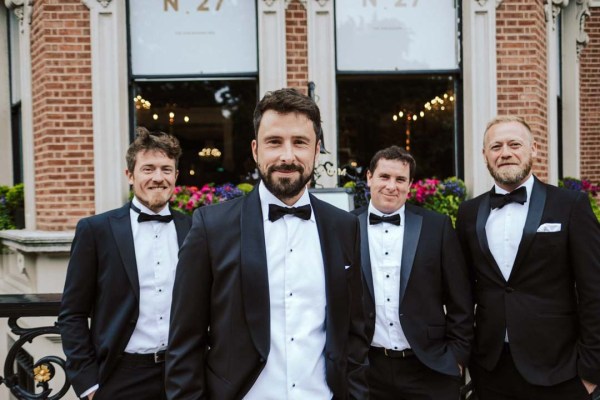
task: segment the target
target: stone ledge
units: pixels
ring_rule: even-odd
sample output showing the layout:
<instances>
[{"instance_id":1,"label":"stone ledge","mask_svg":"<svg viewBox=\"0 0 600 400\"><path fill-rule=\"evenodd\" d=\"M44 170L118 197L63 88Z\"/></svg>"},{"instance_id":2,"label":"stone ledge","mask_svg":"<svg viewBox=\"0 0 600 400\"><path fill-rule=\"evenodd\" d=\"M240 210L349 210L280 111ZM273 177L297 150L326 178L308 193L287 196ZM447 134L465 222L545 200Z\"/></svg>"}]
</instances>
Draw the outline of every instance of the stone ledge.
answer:
<instances>
[{"instance_id":1,"label":"stone ledge","mask_svg":"<svg viewBox=\"0 0 600 400\"><path fill-rule=\"evenodd\" d=\"M69 253L74 235L74 231L64 231L54 232L48 231L28 230L8 230L0 231L0 243L14 250L26 253Z\"/></svg>"}]
</instances>

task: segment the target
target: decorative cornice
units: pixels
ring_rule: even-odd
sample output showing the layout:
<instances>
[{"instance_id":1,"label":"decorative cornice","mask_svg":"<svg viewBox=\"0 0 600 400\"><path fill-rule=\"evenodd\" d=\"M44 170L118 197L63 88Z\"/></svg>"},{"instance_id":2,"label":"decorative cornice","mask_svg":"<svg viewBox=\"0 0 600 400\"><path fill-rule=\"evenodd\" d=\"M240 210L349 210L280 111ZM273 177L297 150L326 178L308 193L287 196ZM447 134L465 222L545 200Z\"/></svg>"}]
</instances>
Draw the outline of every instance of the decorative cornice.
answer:
<instances>
[{"instance_id":1,"label":"decorative cornice","mask_svg":"<svg viewBox=\"0 0 600 400\"><path fill-rule=\"evenodd\" d=\"M92 10L93 9L99 4L102 8L106 8L111 4L112 0L95 0L97 1L91 0L81 0L81 3L85 5L88 9Z\"/></svg>"},{"instance_id":2,"label":"decorative cornice","mask_svg":"<svg viewBox=\"0 0 600 400\"><path fill-rule=\"evenodd\" d=\"M268 7L272 7L276 0L263 0L264 4Z\"/></svg>"},{"instance_id":3,"label":"decorative cornice","mask_svg":"<svg viewBox=\"0 0 600 400\"><path fill-rule=\"evenodd\" d=\"M321 7L325 7L325 5L330 1L328 0L316 0L316 1Z\"/></svg>"},{"instance_id":4,"label":"decorative cornice","mask_svg":"<svg viewBox=\"0 0 600 400\"><path fill-rule=\"evenodd\" d=\"M589 40L589 36L585 30L585 25L586 19L590 17L589 0L576 0L577 10L577 20L579 27L576 42L577 61L580 57L580 54L584 47L588 44Z\"/></svg>"},{"instance_id":5,"label":"decorative cornice","mask_svg":"<svg viewBox=\"0 0 600 400\"><path fill-rule=\"evenodd\" d=\"M13 10L14 14L18 19L21 25L25 20L29 24L31 23L31 19L32 7L33 0L5 0L4 2L6 7L10 10Z\"/></svg>"},{"instance_id":6,"label":"decorative cornice","mask_svg":"<svg viewBox=\"0 0 600 400\"><path fill-rule=\"evenodd\" d=\"M479 7L483 7L487 4L488 0L474 0L481 6ZM495 0L495 7L498 8L501 4L503 0Z\"/></svg>"},{"instance_id":7,"label":"decorative cornice","mask_svg":"<svg viewBox=\"0 0 600 400\"><path fill-rule=\"evenodd\" d=\"M547 0L545 7L546 21L551 23L552 30L555 30L557 18L563 8L567 7L569 3L569 0Z\"/></svg>"}]
</instances>

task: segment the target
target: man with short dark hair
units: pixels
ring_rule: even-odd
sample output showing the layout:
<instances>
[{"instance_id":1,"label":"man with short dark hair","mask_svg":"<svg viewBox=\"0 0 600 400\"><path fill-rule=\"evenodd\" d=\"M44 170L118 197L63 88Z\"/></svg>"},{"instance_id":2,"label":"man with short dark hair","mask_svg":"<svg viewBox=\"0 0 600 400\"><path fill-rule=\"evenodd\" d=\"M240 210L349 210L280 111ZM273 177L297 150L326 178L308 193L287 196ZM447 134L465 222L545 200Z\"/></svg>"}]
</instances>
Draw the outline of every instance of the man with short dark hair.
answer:
<instances>
[{"instance_id":1,"label":"man with short dark hair","mask_svg":"<svg viewBox=\"0 0 600 400\"><path fill-rule=\"evenodd\" d=\"M492 190L462 204L459 210L457 228L467 261L472 270L476 304L475 344L470 368L478 400L586 400L600 382L600 226L592 212L587 194L558 188L542 183L532 173L532 166L537 153L537 146L529 126L523 119L511 116L496 117L489 123L484 134L483 154L486 165L495 182Z\"/></svg>"},{"instance_id":2,"label":"man with short dark hair","mask_svg":"<svg viewBox=\"0 0 600 400\"><path fill-rule=\"evenodd\" d=\"M368 394L365 379L367 344L364 332L358 222L354 216L309 195L307 188L319 153L320 112L313 100L291 89L283 89L266 94L255 109L255 138L252 142L252 151L262 180L248 196L198 210L194 213L192 229L181 250L174 295L167 362L167 393L169 399L256 399L366 399Z\"/></svg>"},{"instance_id":3,"label":"man with short dark hair","mask_svg":"<svg viewBox=\"0 0 600 400\"><path fill-rule=\"evenodd\" d=\"M408 400L426 399L439 400L458 400L460 392L460 377L469 358L473 329L472 300L466 267L449 217L406 203L415 172L416 162L410 153L396 145L376 152L366 173L371 195L370 205L354 211L359 217L361 228L361 247L365 307L367 314L367 330L370 341L368 380L371 399Z\"/></svg>"},{"instance_id":4,"label":"man with short dark hair","mask_svg":"<svg viewBox=\"0 0 600 400\"><path fill-rule=\"evenodd\" d=\"M191 218L168 208L178 174L177 165L182 151L175 137L161 132L151 133L139 127L137 137L127 151L127 174L135 196L124 207L79 220L72 247L60 312L58 320L67 361L67 374L78 396L98 400L140 399L159 400L165 398L164 381L164 354L168 338L170 307L178 250L191 225Z\"/></svg>"}]
</instances>

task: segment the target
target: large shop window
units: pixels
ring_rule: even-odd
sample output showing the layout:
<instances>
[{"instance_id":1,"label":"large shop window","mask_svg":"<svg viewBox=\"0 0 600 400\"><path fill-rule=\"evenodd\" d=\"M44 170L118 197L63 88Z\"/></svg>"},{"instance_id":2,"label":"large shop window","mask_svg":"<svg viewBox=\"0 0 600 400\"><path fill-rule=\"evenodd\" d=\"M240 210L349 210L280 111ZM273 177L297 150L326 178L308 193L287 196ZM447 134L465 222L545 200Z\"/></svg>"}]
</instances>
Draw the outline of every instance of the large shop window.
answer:
<instances>
[{"instance_id":1,"label":"large shop window","mask_svg":"<svg viewBox=\"0 0 600 400\"><path fill-rule=\"evenodd\" d=\"M459 12L453 0L336 0L336 46L339 131L338 146L338 160L341 167L367 167L370 159L376 151L391 145L401 146L409 150L417 160L416 179L435 176L441 178L461 174L462 162L458 149L460 142L457 125L460 105L458 26L457 18Z\"/></svg>"},{"instance_id":2,"label":"large shop window","mask_svg":"<svg viewBox=\"0 0 600 400\"><path fill-rule=\"evenodd\" d=\"M151 130L160 130L174 134L181 142L183 153L180 163L178 184L198 186L207 183L237 183L251 179L255 168L249 144L253 138L252 115L258 94L256 3L249 1L233 1L211 0L203 1L179 0L149 1L145 0L128 0L130 63L130 73L132 84L132 107L135 126L144 126Z\"/></svg>"}]
</instances>

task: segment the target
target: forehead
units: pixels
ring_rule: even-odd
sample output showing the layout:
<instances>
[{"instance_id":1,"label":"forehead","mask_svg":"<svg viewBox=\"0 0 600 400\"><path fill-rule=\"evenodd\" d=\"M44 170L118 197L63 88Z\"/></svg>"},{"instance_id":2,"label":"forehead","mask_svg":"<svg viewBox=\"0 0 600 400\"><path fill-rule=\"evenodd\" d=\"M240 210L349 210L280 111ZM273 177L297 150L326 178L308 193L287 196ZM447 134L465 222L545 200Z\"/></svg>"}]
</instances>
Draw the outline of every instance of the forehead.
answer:
<instances>
[{"instance_id":1,"label":"forehead","mask_svg":"<svg viewBox=\"0 0 600 400\"><path fill-rule=\"evenodd\" d=\"M510 121L512 122L503 122L492 126L486 133L484 143L487 144L494 142L519 141L530 141L530 134L526 127L520 123Z\"/></svg>"},{"instance_id":2,"label":"forehead","mask_svg":"<svg viewBox=\"0 0 600 400\"><path fill-rule=\"evenodd\" d=\"M159 150L143 150L136 153L136 165L140 166L145 165L175 165L175 160L169 157L163 152Z\"/></svg>"},{"instance_id":3,"label":"forehead","mask_svg":"<svg viewBox=\"0 0 600 400\"><path fill-rule=\"evenodd\" d=\"M261 119L258 131L258 136L268 134L287 135L291 136L300 135L310 135L316 138L316 135L312 121L304 114L296 112L282 113L272 110L267 110L263 115Z\"/></svg>"},{"instance_id":4,"label":"forehead","mask_svg":"<svg viewBox=\"0 0 600 400\"><path fill-rule=\"evenodd\" d=\"M379 174L383 174L397 176L403 176L408 177L410 172L410 167L409 163L403 160L393 160L382 158L377 162L373 175Z\"/></svg>"}]
</instances>

